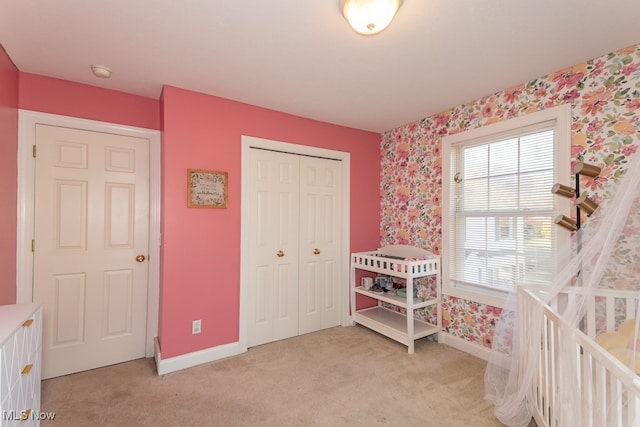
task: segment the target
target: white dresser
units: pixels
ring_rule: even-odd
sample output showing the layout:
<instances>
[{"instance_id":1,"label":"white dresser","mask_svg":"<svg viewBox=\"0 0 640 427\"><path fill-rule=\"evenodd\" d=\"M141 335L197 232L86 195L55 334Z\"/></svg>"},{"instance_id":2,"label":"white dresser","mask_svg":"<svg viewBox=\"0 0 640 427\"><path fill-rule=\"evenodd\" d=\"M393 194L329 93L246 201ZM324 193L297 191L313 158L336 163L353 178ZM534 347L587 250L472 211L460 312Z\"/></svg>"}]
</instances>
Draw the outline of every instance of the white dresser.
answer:
<instances>
[{"instance_id":1,"label":"white dresser","mask_svg":"<svg viewBox=\"0 0 640 427\"><path fill-rule=\"evenodd\" d=\"M0 305L0 427L27 426L39 426L41 383L41 333L42 311L40 304Z\"/></svg>"}]
</instances>

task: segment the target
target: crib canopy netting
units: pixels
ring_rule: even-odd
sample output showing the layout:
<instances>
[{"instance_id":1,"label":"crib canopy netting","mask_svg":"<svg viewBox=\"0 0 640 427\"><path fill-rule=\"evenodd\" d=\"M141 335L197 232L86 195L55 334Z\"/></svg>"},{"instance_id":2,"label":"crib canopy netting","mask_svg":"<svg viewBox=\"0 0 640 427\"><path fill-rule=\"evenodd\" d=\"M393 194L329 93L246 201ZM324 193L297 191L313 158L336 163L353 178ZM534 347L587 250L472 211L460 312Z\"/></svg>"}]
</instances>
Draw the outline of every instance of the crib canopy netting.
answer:
<instances>
[{"instance_id":1,"label":"crib canopy netting","mask_svg":"<svg viewBox=\"0 0 640 427\"><path fill-rule=\"evenodd\" d=\"M599 206L591 216L585 219L582 227L572 235L572 246L559 256L552 286L537 294L543 302L549 303L560 293L572 288L580 288L580 297L565 305L559 314L577 330L584 328L583 319L590 296L603 289L632 291L640 292L640 156L635 155L629 158L621 178L608 180L600 185L600 193L595 196ZM518 326L521 320L517 305L517 291L509 295L502 317L496 326L491 353L485 376L485 398L494 402L496 417L504 424L510 426L528 426L532 415L527 403L527 396L538 369L536 361L530 361L523 367L522 356L536 354L542 335L542 319L524 331ZM556 397L566 411L580 411L580 406L571 404L579 395L580 374L575 355L559 341L557 360L559 364L555 371L562 376L564 387L556 391ZM623 355L627 366L634 372L640 372L638 329L640 316L637 307L626 307L623 300L615 309L620 312L616 327L620 326L624 319L623 313L634 312L632 324L627 323L625 327L629 340L622 344L619 354ZM581 420L582 414L568 414L568 419Z\"/></svg>"}]
</instances>

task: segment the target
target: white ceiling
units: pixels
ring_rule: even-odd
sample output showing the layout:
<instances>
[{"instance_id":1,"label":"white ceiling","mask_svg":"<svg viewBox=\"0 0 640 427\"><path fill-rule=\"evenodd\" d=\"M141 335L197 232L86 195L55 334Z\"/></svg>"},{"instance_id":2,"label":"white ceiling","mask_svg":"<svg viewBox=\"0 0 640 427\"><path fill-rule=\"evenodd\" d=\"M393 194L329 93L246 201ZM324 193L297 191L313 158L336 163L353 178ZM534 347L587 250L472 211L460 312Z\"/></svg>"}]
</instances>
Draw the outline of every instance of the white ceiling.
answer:
<instances>
[{"instance_id":1,"label":"white ceiling","mask_svg":"<svg viewBox=\"0 0 640 427\"><path fill-rule=\"evenodd\" d=\"M389 28L374 37L361 36L352 31L338 10L338 0L61 0L0 0L0 42L20 71L44 75L159 99L163 83L317 120L377 132L385 131L618 49L640 43L640 0L406 0ZM114 76L108 80L93 77L89 65L96 63L111 67Z\"/></svg>"}]
</instances>

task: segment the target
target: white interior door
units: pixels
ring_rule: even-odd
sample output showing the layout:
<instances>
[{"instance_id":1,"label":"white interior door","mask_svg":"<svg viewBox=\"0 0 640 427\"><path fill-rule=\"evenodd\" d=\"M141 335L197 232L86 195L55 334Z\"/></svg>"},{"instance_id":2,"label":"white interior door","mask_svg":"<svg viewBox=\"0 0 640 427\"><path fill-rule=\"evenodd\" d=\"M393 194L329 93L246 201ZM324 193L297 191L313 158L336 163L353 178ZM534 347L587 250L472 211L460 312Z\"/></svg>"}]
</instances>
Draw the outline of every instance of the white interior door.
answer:
<instances>
[{"instance_id":1,"label":"white interior door","mask_svg":"<svg viewBox=\"0 0 640 427\"><path fill-rule=\"evenodd\" d=\"M43 305L43 379L139 358L145 356L148 263L137 255L148 255L149 211L149 143L147 139L38 124L36 129L35 236L33 300Z\"/></svg>"},{"instance_id":2,"label":"white interior door","mask_svg":"<svg viewBox=\"0 0 640 427\"><path fill-rule=\"evenodd\" d=\"M247 341L249 347L298 335L298 266L299 168L297 156L289 154L251 148L249 157L250 179L252 184L249 205L249 237L250 241L249 266L248 334Z\"/></svg>"},{"instance_id":3,"label":"white interior door","mask_svg":"<svg viewBox=\"0 0 640 427\"><path fill-rule=\"evenodd\" d=\"M341 199L340 195L341 183L341 165L339 161L304 156L300 158L300 276L299 321L299 334L311 332L340 325L340 275Z\"/></svg>"}]
</instances>

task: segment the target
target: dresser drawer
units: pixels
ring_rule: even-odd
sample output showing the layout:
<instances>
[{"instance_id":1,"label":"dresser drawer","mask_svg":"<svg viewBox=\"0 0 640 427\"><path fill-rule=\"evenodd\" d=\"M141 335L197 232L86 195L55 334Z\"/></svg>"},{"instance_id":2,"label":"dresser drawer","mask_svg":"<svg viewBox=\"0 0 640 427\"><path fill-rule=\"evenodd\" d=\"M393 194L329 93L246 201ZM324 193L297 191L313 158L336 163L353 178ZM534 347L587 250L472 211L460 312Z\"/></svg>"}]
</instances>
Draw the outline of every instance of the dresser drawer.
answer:
<instances>
[{"instance_id":1,"label":"dresser drawer","mask_svg":"<svg viewBox=\"0 0 640 427\"><path fill-rule=\"evenodd\" d=\"M0 354L0 427L19 426L39 426L37 415L40 411L41 369L41 306L34 304L0 306L0 320L2 324ZM24 414L28 414L27 419L21 420Z\"/></svg>"}]
</instances>

